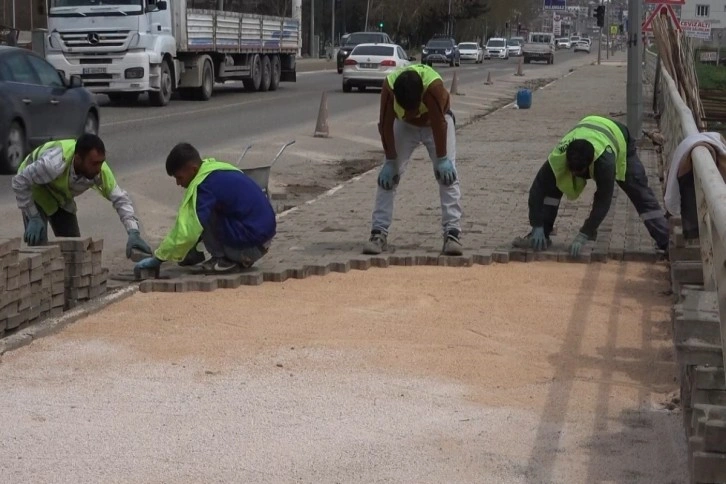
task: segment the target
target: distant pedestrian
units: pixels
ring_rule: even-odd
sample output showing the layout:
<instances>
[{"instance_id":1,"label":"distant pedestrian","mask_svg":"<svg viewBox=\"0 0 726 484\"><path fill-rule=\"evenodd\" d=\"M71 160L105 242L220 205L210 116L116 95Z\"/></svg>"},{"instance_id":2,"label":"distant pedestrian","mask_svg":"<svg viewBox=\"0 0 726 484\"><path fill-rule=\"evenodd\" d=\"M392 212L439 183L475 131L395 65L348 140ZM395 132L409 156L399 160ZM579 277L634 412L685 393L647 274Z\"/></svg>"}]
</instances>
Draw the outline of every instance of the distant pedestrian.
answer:
<instances>
[{"instance_id":1,"label":"distant pedestrian","mask_svg":"<svg viewBox=\"0 0 726 484\"><path fill-rule=\"evenodd\" d=\"M521 248L531 247L537 250L543 250L551 244L550 237L563 193L569 200L575 200L581 195L588 180L594 180L597 187L589 216L570 245L570 255L578 256L584 244L597 239L597 230L609 211L613 197L614 185L618 184L632 202L658 249L668 251L669 228L665 215L648 183L648 176L637 154L635 142L631 137L627 127L613 120L598 116L589 116L582 119L555 147L537 174L529 191L529 220L533 230L526 236L514 240L514 246Z\"/></svg>"},{"instance_id":2,"label":"distant pedestrian","mask_svg":"<svg viewBox=\"0 0 726 484\"><path fill-rule=\"evenodd\" d=\"M435 178L438 182L444 242L442 254L456 256L463 254L460 221L462 213L460 200L461 196L456 166L455 120L450 108L450 95L443 83L441 76L432 68L424 65L414 65L392 72L384 82L381 96L379 129L385 154L385 160L378 177L378 186L372 220L371 236L364 249L365 254L379 254L387 249L387 237L392 220L396 188L405 171L414 149L421 144L425 145L431 159Z\"/></svg>"},{"instance_id":3,"label":"distant pedestrian","mask_svg":"<svg viewBox=\"0 0 726 484\"><path fill-rule=\"evenodd\" d=\"M210 158L203 160L197 150L189 143L180 143L172 149L166 160L166 171L185 192L174 226L152 256L137 263L135 270L158 270L164 261L174 261L186 266L199 265L205 272L218 273L234 272L241 268L249 268L267 253L276 231L276 215L267 197L258 184L233 165ZM211 257L205 261L204 254L195 248L201 240Z\"/></svg>"},{"instance_id":4,"label":"distant pedestrian","mask_svg":"<svg viewBox=\"0 0 726 484\"><path fill-rule=\"evenodd\" d=\"M126 257L131 259L133 249L145 254L151 254L151 249L140 235L138 222L132 202L126 191L121 189L107 163L104 143L97 135L85 134L77 139L51 141L37 148L24 159L11 183L22 215L25 228L24 239L29 246L44 245L47 241L47 227L49 222L56 237L80 237L75 197L93 188L113 205L128 234Z\"/></svg>"}]
</instances>

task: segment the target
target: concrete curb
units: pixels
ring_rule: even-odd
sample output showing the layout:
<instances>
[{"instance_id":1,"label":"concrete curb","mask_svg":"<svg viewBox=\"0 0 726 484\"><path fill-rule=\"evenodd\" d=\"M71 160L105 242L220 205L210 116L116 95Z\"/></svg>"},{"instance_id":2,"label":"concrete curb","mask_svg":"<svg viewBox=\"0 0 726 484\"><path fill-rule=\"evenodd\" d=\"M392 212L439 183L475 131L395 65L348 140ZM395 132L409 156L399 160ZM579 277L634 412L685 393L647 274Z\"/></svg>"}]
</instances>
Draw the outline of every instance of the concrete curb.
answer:
<instances>
[{"instance_id":1,"label":"concrete curb","mask_svg":"<svg viewBox=\"0 0 726 484\"><path fill-rule=\"evenodd\" d=\"M36 339L53 334L59 331L70 324L95 313L116 302L118 302L129 297L138 291L138 286L137 284L125 287L94 300L88 302L66 312L61 317L47 319L39 322L10 335L0 339L0 355L4 354L30 344Z\"/></svg>"}]
</instances>

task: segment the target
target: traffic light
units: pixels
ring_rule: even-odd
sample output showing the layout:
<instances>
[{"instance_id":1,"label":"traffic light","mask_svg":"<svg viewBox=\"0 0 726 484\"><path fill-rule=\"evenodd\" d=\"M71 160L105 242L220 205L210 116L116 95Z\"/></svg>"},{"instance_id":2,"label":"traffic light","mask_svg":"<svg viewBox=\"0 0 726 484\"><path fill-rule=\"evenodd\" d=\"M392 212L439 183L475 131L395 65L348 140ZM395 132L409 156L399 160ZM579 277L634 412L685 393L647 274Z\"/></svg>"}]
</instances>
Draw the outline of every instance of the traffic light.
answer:
<instances>
[{"instance_id":1,"label":"traffic light","mask_svg":"<svg viewBox=\"0 0 726 484\"><path fill-rule=\"evenodd\" d=\"M380 21L378 25L381 30L382 31L384 27L384 22Z\"/></svg>"},{"instance_id":2,"label":"traffic light","mask_svg":"<svg viewBox=\"0 0 726 484\"><path fill-rule=\"evenodd\" d=\"M598 6L597 5L594 16L597 20L597 25L598 27L602 27L604 26L605 16L605 6L602 5Z\"/></svg>"},{"instance_id":3,"label":"traffic light","mask_svg":"<svg viewBox=\"0 0 726 484\"><path fill-rule=\"evenodd\" d=\"M620 35L623 35L624 33L624 26L623 24L619 24L618 27L618 31Z\"/></svg>"}]
</instances>

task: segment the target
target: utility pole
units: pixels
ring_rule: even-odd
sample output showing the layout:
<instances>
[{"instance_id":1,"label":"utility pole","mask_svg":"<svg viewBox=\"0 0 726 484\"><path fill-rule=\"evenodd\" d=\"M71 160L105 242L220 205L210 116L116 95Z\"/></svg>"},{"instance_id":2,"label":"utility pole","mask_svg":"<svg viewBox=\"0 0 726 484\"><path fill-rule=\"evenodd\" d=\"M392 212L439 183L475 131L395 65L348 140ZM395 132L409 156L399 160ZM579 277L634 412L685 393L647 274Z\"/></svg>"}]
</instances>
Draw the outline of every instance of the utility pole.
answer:
<instances>
[{"instance_id":1,"label":"utility pole","mask_svg":"<svg viewBox=\"0 0 726 484\"><path fill-rule=\"evenodd\" d=\"M331 0L331 51L334 51L335 39L335 0Z\"/></svg>"},{"instance_id":2,"label":"utility pole","mask_svg":"<svg viewBox=\"0 0 726 484\"><path fill-rule=\"evenodd\" d=\"M639 41L641 34L642 0L628 0L628 49L627 72L627 90L626 94L627 102L627 126L631 137L637 139L641 139L642 115L642 55L639 46Z\"/></svg>"},{"instance_id":3,"label":"utility pole","mask_svg":"<svg viewBox=\"0 0 726 484\"><path fill-rule=\"evenodd\" d=\"M449 0L448 5L447 27L447 33L446 31L447 36L452 36L453 34L452 29L451 8L452 4L452 0Z\"/></svg>"},{"instance_id":4,"label":"utility pole","mask_svg":"<svg viewBox=\"0 0 726 484\"><path fill-rule=\"evenodd\" d=\"M364 31L368 32L368 21L369 17L370 5L371 0L367 0L366 14L365 18L365 22Z\"/></svg>"},{"instance_id":5,"label":"utility pole","mask_svg":"<svg viewBox=\"0 0 726 484\"><path fill-rule=\"evenodd\" d=\"M610 26L611 22L610 18L611 14L611 6L609 3L606 7L606 20L605 24L606 32L606 59L609 59L610 51Z\"/></svg>"},{"instance_id":6,"label":"utility pole","mask_svg":"<svg viewBox=\"0 0 726 484\"><path fill-rule=\"evenodd\" d=\"M314 49L315 35L315 0L310 0L310 32L309 36L310 48L310 56L313 57L317 49Z\"/></svg>"}]
</instances>

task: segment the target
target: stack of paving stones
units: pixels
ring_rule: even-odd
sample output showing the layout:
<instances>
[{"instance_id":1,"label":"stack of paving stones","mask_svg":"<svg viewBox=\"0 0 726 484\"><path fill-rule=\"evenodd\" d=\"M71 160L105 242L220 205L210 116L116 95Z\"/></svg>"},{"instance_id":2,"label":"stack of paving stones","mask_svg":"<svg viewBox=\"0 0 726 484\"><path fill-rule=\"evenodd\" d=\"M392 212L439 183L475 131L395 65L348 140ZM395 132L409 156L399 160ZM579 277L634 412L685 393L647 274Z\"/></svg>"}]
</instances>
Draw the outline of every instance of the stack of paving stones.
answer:
<instances>
[{"instance_id":1,"label":"stack of paving stones","mask_svg":"<svg viewBox=\"0 0 726 484\"><path fill-rule=\"evenodd\" d=\"M7 331L18 329L42 319L60 316L63 312L65 303L64 274L64 263L59 248L54 246L20 249L20 238L0 240L0 336Z\"/></svg>"},{"instance_id":2,"label":"stack of paving stones","mask_svg":"<svg viewBox=\"0 0 726 484\"><path fill-rule=\"evenodd\" d=\"M701 260L700 247L697 242L683 240L680 219L672 219L672 231L670 252L671 266L671 280L675 301L672 312L673 336L680 379L680 392L685 432L688 439L688 463L692 483L705 484L726 482L726 385L717 292L704 289L703 267Z\"/></svg>"},{"instance_id":3,"label":"stack of paving stones","mask_svg":"<svg viewBox=\"0 0 726 484\"><path fill-rule=\"evenodd\" d=\"M84 302L105 295L107 291L108 271L102 267L103 239L93 240L89 238L61 238L51 242L59 247L63 258L65 267L64 288L66 310L71 309Z\"/></svg>"}]
</instances>

